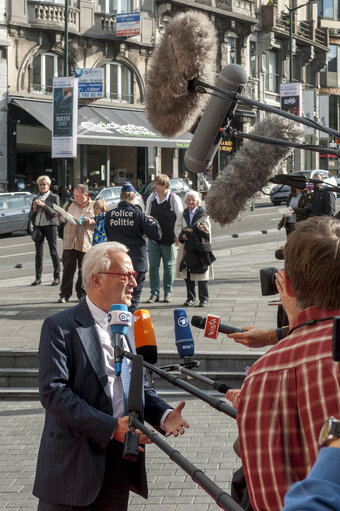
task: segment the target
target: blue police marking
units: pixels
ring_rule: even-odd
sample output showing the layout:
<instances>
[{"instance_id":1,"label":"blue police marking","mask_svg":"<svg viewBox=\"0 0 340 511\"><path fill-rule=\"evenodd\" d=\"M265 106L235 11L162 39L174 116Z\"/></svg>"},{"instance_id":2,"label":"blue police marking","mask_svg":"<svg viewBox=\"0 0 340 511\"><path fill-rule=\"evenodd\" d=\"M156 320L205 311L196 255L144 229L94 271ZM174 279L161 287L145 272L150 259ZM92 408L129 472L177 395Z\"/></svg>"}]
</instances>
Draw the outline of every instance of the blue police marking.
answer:
<instances>
[{"instance_id":1,"label":"blue police marking","mask_svg":"<svg viewBox=\"0 0 340 511\"><path fill-rule=\"evenodd\" d=\"M178 318L178 325L183 328L187 326L188 324L188 320L185 316Z\"/></svg>"}]
</instances>

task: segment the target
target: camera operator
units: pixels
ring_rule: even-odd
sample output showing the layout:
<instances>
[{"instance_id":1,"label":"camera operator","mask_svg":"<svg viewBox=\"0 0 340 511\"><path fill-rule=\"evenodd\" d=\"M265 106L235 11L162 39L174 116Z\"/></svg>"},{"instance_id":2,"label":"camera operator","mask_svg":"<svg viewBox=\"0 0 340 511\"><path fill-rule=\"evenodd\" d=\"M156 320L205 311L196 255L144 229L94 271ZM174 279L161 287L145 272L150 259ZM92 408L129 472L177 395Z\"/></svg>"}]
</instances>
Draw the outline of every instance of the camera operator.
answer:
<instances>
[{"instance_id":1,"label":"camera operator","mask_svg":"<svg viewBox=\"0 0 340 511\"><path fill-rule=\"evenodd\" d=\"M284 496L291 484L306 477L317 457L319 432L324 421L331 416L340 417L340 366L332 360L332 340L333 318L340 315L340 221L329 217L313 217L297 225L296 229L289 237L285 246L285 270L280 272L276 280L283 289L283 300L289 300L284 305L289 311L290 331L288 336L270 349L253 365L245 379L241 390L234 400L238 410L237 417L241 458L251 505L255 511L278 511L282 509Z\"/></svg>"}]
</instances>

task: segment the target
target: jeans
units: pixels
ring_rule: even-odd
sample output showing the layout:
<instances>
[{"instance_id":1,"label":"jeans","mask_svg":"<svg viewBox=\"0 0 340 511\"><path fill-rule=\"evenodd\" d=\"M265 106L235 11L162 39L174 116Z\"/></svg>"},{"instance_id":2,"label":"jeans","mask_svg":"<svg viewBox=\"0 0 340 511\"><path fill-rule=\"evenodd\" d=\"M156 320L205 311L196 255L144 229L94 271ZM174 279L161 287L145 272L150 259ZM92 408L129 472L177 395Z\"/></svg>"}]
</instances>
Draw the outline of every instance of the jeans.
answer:
<instances>
[{"instance_id":1,"label":"jeans","mask_svg":"<svg viewBox=\"0 0 340 511\"><path fill-rule=\"evenodd\" d=\"M57 226L53 225L47 225L43 226L38 226L44 235L41 241L35 242L35 248L36 252L35 259L35 265L36 279L41 279L43 268L43 260L44 242L46 237L48 244L54 270L53 274L53 278L55 279L60 277L60 265L59 256L57 250Z\"/></svg>"},{"instance_id":2,"label":"jeans","mask_svg":"<svg viewBox=\"0 0 340 511\"><path fill-rule=\"evenodd\" d=\"M159 296L160 290L160 274L159 274L161 259L163 260L163 266L164 270L163 277L163 283L164 293L170 295L172 294L172 287L174 279L174 260L173 245L162 245L150 240L148 241L149 271L150 289L152 295Z\"/></svg>"}]
</instances>

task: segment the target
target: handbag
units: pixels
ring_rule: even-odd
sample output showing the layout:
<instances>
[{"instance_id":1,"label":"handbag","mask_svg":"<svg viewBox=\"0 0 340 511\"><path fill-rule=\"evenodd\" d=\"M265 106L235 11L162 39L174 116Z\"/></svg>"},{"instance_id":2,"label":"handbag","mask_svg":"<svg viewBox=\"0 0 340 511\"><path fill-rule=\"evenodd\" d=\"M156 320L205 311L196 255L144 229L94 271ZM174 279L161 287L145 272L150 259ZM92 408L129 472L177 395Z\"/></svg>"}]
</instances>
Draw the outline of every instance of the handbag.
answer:
<instances>
[{"instance_id":1,"label":"handbag","mask_svg":"<svg viewBox=\"0 0 340 511\"><path fill-rule=\"evenodd\" d=\"M35 226L31 234L31 239L35 242L39 242L43 240L44 234L42 230L39 227Z\"/></svg>"}]
</instances>

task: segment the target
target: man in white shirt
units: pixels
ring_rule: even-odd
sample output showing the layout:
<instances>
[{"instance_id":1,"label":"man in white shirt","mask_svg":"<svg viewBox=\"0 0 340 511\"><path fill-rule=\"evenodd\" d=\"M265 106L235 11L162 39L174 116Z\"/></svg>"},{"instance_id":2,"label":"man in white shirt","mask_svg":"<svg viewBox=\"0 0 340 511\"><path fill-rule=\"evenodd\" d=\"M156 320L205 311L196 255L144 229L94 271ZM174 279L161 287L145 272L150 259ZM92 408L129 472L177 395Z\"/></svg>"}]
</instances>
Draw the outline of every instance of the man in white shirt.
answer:
<instances>
[{"instance_id":1,"label":"man in white shirt","mask_svg":"<svg viewBox=\"0 0 340 511\"><path fill-rule=\"evenodd\" d=\"M146 498L147 492L144 453L140 452L137 462L122 460L123 444L128 427L128 418L125 414L123 382L115 374L113 350L107 316L112 304L124 304L130 307L133 289L136 285L134 270L125 246L117 242L95 245L86 254L83 261L83 286L87 293L87 298L75 306L46 319L42 328L39 352L39 373L40 399L46 410L44 428L38 458L36 476L33 493L39 498L38 511L126 511L130 489ZM151 389L144 387L144 418L156 428L163 430L166 436L183 434L188 424L182 417L183 401L174 410ZM124 341L125 348L135 352L133 334L129 329ZM141 433L140 444L150 443L147 437Z\"/></svg>"}]
</instances>

